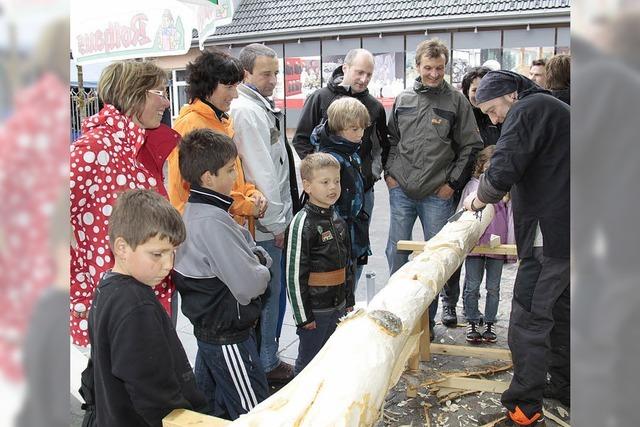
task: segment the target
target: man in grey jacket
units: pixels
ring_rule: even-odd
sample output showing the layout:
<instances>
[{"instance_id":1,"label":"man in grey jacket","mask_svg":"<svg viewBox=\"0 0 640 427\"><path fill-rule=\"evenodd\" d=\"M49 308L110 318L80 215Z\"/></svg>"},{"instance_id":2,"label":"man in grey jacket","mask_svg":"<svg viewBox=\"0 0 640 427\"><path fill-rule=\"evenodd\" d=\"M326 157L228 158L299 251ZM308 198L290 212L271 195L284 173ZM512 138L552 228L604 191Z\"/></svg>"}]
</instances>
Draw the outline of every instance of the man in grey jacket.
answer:
<instances>
[{"instance_id":1,"label":"man in grey jacket","mask_svg":"<svg viewBox=\"0 0 640 427\"><path fill-rule=\"evenodd\" d=\"M408 261L408 253L397 252L397 241L410 239L416 218L420 218L425 240L432 238L444 225L455 209L456 204L454 193L463 189L469 179L475 155L483 146L471 106L463 94L453 89L444 79L445 69L449 56L448 48L439 40L433 39L419 43L416 52L416 65L420 76L414 83L413 88L407 89L396 98L388 126L389 132L390 150L385 172L385 178L390 194L390 227L386 253L391 274L397 270ZM459 286L457 282L449 289L445 288L443 299L443 317L456 318L455 305L459 296ZM437 298L431 305L429 311L431 338L437 307Z\"/></svg>"},{"instance_id":2,"label":"man in grey jacket","mask_svg":"<svg viewBox=\"0 0 640 427\"><path fill-rule=\"evenodd\" d=\"M246 179L253 184L264 194L268 201L268 207L263 217L257 221L255 238L259 245L266 249L273 261L270 268L271 276L269 291L264 299L260 322L260 356L268 381L276 383L286 382L294 376L292 366L280 360L277 355L278 347L276 337L281 289L281 262L285 231L293 216L294 205L298 202L297 187L292 152L285 140L284 132L279 131L282 121L282 114L270 99L277 83L278 65L277 54L272 49L261 44L251 44L241 50L239 57L245 71L244 82L238 86L238 98L232 102L230 113L234 121L234 140L241 158Z\"/></svg>"}]
</instances>

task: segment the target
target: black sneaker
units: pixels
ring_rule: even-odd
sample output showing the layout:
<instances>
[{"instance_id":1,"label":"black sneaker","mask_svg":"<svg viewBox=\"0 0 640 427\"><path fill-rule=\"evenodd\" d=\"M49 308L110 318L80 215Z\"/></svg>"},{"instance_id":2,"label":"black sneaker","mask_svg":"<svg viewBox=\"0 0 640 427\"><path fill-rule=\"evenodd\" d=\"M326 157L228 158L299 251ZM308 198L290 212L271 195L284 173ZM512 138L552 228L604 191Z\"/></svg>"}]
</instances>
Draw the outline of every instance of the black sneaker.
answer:
<instances>
[{"instance_id":1,"label":"black sneaker","mask_svg":"<svg viewBox=\"0 0 640 427\"><path fill-rule=\"evenodd\" d=\"M448 327L456 327L458 322L456 312L455 306L443 306L443 312L441 320L442 320L442 324Z\"/></svg>"},{"instance_id":2,"label":"black sneaker","mask_svg":"<svg viewBox=\"0 0 640 427\"><path fill-rule=\"evenodd\" d=\"M482 338L484 342L493 343L497 342L497 336L494 331L493 323L492 322L488 322L487 321L485 330L482 334Z\"/></svg>"},{"instance_id":3,"label":"black sneaker","mask_svg":"<svg viewBox=\"0 0 640 427\"><path fill-rule=\"evenodd\" d=\"M551 382L547 381L543 392L543 397L556 400L560 402L560 403L570 409L570 397L569 393L563 393L559 391L557 387L554 386Z\"/></svg>"},{"instance_id":4,"label":"black sneaker","mask_svg":"<svg viewBox=\"0 0 640 427\"><path fill-rule=\"evenodd\" d=\"M294 367L291 365L283 361L280 361L279 365L274 369L266 374L268 385L281 385L286 384L294 378Z\"/></svg>"},{"instance_id":5,"label":"black sneaker","mask_svg":"<svg viewBox=\"0 0 640 427\"><path fill-rule=\"evenodd\" d=\"M477 330L477 324L474 322L468 322L466 337L466 340L471 343L481 343L482 341L482 336Z\"/></svg>"}]
</instances>

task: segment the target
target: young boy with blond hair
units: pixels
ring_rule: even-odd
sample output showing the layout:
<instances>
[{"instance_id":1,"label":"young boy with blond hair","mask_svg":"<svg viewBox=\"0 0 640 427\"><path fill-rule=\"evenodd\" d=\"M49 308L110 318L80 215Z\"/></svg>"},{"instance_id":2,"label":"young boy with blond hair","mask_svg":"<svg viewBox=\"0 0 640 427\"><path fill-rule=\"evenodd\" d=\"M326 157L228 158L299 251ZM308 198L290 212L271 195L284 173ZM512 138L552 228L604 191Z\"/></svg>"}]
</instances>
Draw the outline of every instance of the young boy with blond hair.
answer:
<instances>
[{"instance_id":1,"label":"young boy with blond hair","mask_svg":"<svg viewBox=\"0 0 640 427\"><path fill-rule=\"evenodd\" d=\"M299 339L298 355L294 369L295 375L299 374L318 352L333 333L340 318L347 312L352 310L355 302L353 292L353 275L348 272L350 249L348 230L346 223L337 213L333 206L341 195L340 178L340 163L332 156L325 153L309 154L301 163L300 170L304 190L308 196L308 200L303 209L295 215L287 231L285 245L287 292L291 305Z\"/></svg>"},{"instance_id":2,"label":"young boy with blond hair","mask_svg":"<svg viewBox=\"0 0 640 427\"><path fill-rule=\"evenodd\" d=\"M86 401L94 404L86 410L85 421L88 425L113 426L161 426L163 418L173 410L181 408L207 413L206 400L196 387L194 375L184 350L169 317L155 296L154 289L172 270L175 248L184 241L186 233L180 214L162 196L151 190L132 190L119 194L109 221L109 242L115 261L113 268L104 274L95 292L89 316L88 330L91 347L91 360L82 377L93 384L92 397Z\"/></svg>"},{"instance_id":3,"label":"young boy with blond hair","mask_svg":"<svg viewBox=\"0 0 640 427\"><path fill-rule=\"evenodd\" d=\"M311 137L311 142L317 147L318 151L330 154L337 159L340 165L341 194L335 206L338 213L347 223L349 230L351 245L351 264L349 268L353 270L355 277L354 288L370 255L369 228L370 217L364 207L365 188L362 167L362 160L359 154L361 142L366 128L370 125L370 117L367 109L358 99L350 97L343 97L331 103L327 111L327 120L316 127Z\"/></svg>"}]
</instances>

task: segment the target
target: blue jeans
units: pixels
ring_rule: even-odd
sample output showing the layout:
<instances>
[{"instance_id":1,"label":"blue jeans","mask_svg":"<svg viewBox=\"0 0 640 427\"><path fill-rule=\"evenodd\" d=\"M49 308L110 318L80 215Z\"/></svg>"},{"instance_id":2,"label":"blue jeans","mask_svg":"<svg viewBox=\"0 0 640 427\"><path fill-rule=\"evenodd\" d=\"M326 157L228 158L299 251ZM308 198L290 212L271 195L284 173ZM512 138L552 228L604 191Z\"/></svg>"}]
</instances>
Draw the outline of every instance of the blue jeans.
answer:
<instances>
[{"instance_id":1,"label":"blue jeans","mask_svg":"<svg viewBox=\"0 0 640 427\"><path fill-rule=\"evenodd\" d=\"M232 420L237 419L240 415L248 412L259 403L269 397L269 389L264 371L259 360L255 339L253 334L246 340L239 343L224 345L212 344L197 340L198 348L194 372L197 386L205 394L211 415Z\"/></svg>"},{"instance_id":2,"label":"blue jeans","mask_svg":"<svg viewBox=\"0 0 640 427\"><path fill-rule=\"evenodd\" d=\"M437 234L446 223L447 219L454 213L455 207L453 197L445 200L434 195L430 195L420 200L413 199L406 195L399 185L389 190L390 206L390 227L386 253L390 274L394 273L408 261L409 251L397 251L397 241L402 240L410 240L415 222L419 216L423 231L424 239L428 240ZM437 311L438 297L436 296L429 308L429 315L431 327L435 323L434 319Z\"/></svg>"},{"instance_id":3,"label":"blue jeans","mask_svg":"<svg viewBox=\"0 0 640 427\"><path fill-rule=\"evenodd\" d=\"M481 317L479 310L480 287L483 277L485 269L486 271L486 298L484 316L484 321L488 323L495 323L500 297L500 284L502 271L504 260L491 258L482 256L467 256L465 264L465 278L463 296L463 302L467 320L478 323Z\"/></svg>"},{"instance_id":4,"label":"blue jeans","mask_svg":"<svg viewBox=\"0 0 640 427\"><path fill-rule=\"evenodd\" d=\"M314 310L313 313L316 324L316 329L312 330L307 330L298 326L296 332L299 338L298 356L295 363L294 374L298 375L317 354L335 330L340 318L345 315L344 303L340 308L319 312Z\"/></svg>"},{"instance_id":5,"label":"blue jeans","mask_svg":"<svg viewBox=\"0 0 640 427\"><path fill-rule=\"evenodd\" d=\"M275 240L269 240L256 243L265 249L269 254L272 259L272 264L270 269L271 277L268 286L269 293L263 299L263 305L260 320L260 332L261 336L260 349L260 357L264 371L268 373L279 365L280 360L277 354L278 350L278 344L276 338L276 333L279 314L279 304L281 289L281 269L282 249L275 246Z\"/></svg>"},{"instance_id":6,"label":"blue jeans","mask_svg":"<svg viewBox=\"0 0 640 427\"><path fill-rule=\"evenodd\" d=\"M276 336L276 340L279 344L279 338L280 338L286 311L287 296L286 291L286 274L281 274L281 289L279 299L279 312L277 324ZM282 255L281 264L281 272L284 272L286 267L286 257Z\"/></svg>"},{"instance_id":7,"label":"blue jeans","mask_svg":"<svg viewBox=\"0 0 640 427\"><path fill-rule=\"evenodd\" d=\"M371 219L374 206L375 199L374 194L374 187L364 193L364 208L365 212L369 215L369 222L367 230L369 233L369 228L371 224ZM355 274L354 295L359 281L364 269L364 265L357 265L356 267Z\"/></svg>"}]
</instances>

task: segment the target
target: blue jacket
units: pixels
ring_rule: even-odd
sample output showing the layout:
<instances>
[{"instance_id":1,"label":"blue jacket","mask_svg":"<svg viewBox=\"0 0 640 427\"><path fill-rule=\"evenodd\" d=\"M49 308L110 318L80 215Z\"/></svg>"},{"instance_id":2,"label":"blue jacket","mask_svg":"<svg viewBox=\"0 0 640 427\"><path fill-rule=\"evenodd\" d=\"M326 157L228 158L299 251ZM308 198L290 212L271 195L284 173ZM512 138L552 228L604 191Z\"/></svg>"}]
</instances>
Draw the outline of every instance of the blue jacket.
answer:
<instances>
[{"instance_id":1,"label":"blue jacket","mask_svg":"<svg viewBox=\"0 0 640 427\"><path fill-rule=\"evenodd\" d=\"M362 170L362 162L358 152L359 144L355 144L329 132L326 126L326 122L322 122L314 130L311 136L311 142L318 151L333 155L340 162L341 195L335 205L337 212L347 223L350 233L352 258L358 260L358 264L366 264L367 258L371 253L368 231L369 216L364 209L364 180Z\"/></svg>"}]
</instances>

